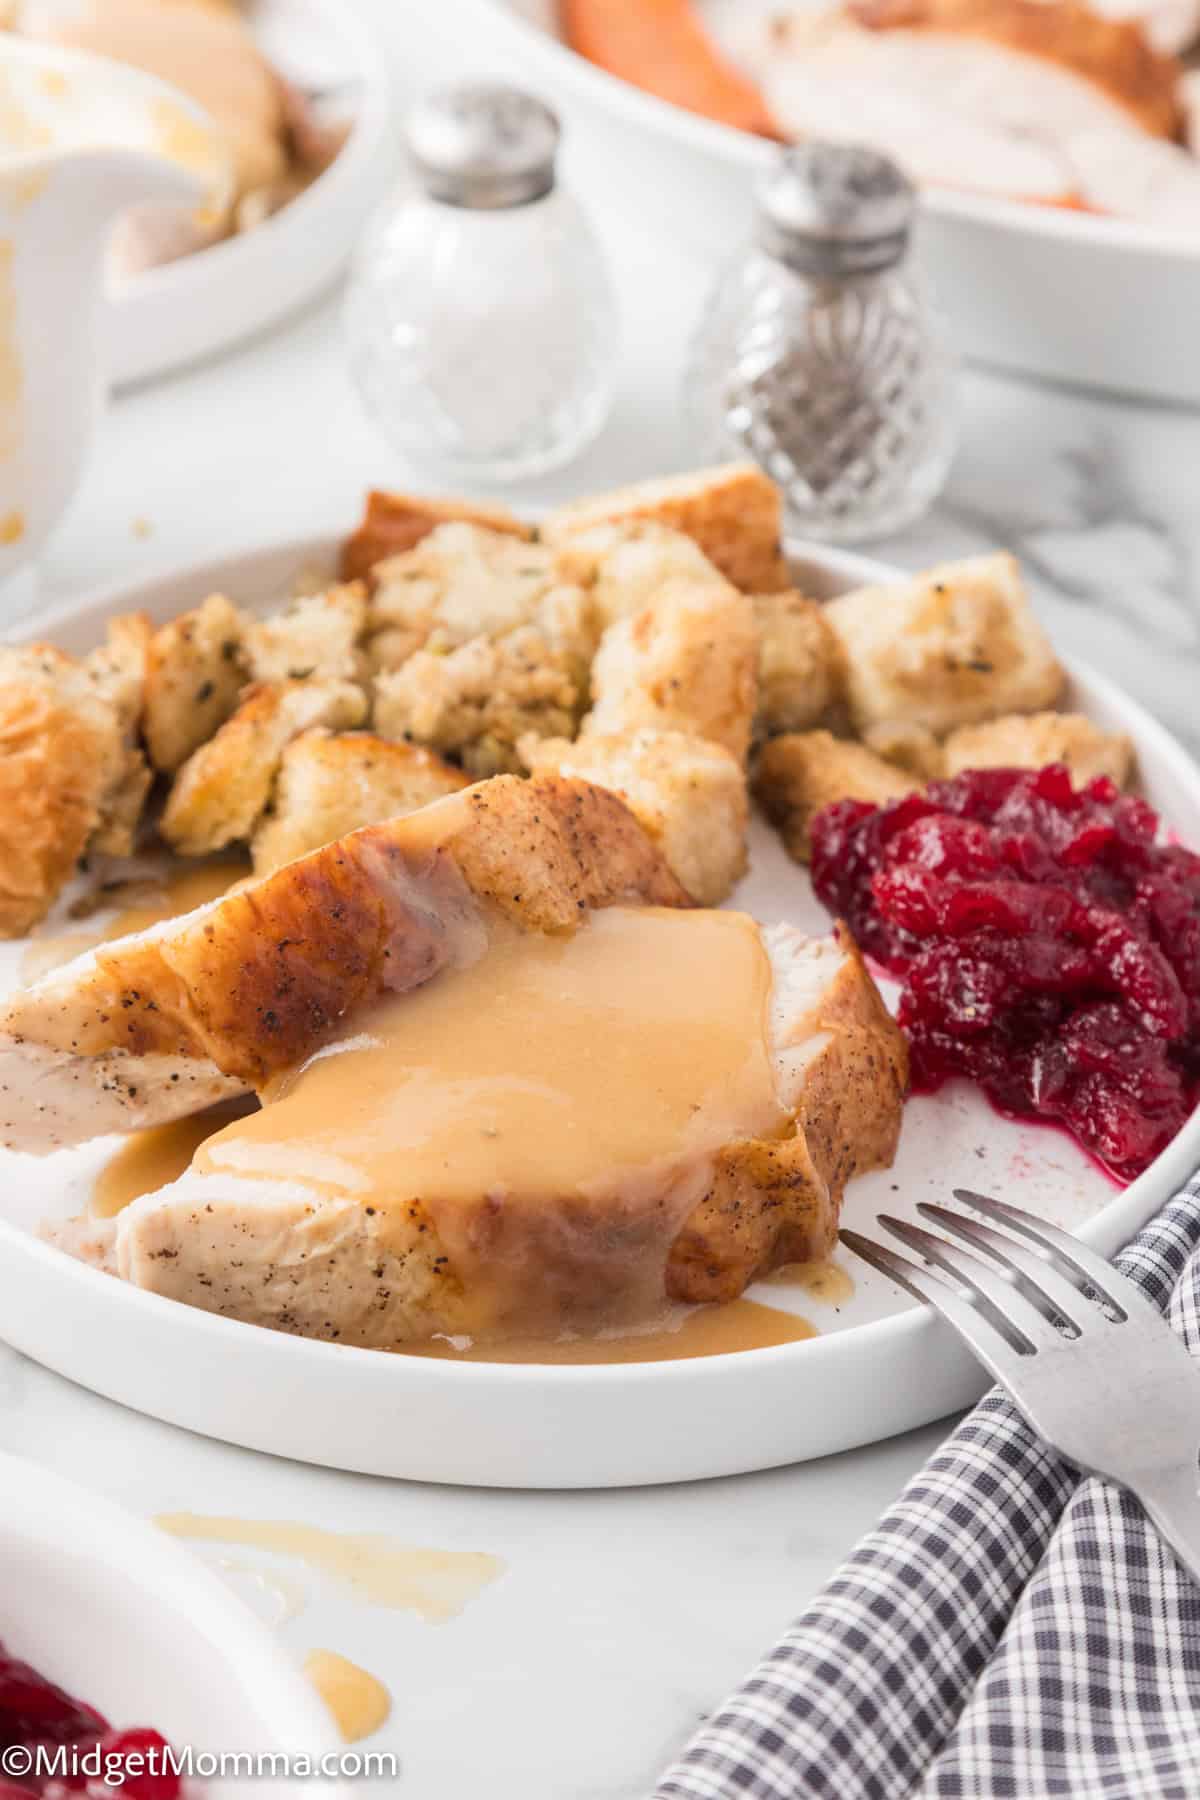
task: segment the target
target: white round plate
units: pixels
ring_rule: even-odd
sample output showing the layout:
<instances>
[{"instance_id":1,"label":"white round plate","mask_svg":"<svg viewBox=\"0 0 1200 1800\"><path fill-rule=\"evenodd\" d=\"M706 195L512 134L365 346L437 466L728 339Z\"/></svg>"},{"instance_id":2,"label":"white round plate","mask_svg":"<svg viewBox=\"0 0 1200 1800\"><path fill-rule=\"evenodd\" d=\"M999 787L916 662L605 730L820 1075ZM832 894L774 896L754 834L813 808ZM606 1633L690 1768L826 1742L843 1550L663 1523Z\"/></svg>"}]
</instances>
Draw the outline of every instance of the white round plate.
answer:
<instances>
[{"instance_id":1,"label":"white round plate","mask_svg":"<svg viewBox=\"0 0 1200 1800\"><path fill-rule=\"evenodd\" d=\"M108 337L109 372L116 385L141 381L224 349L307 303L335 279L370 212L382 196L394 166L389 135L389 89L385 56L354 8L339 0L251 0L247 10L256 37L273 66L303 89L344 93L353 124L347 142L328 170L290 204L252 231L122 281L110 298Z\"/></svg>"},{"instance_id":2,"label":"white round plate","mask_svg":"<svg viewBox=\"0 0 1200 1800\"><path fill-rule=\"evenodd\" d=\"M1200 401L1200 341L1191 324L1200 311L1200 235L1188 237L1128 221L930 187L923 192L918 243L956 349L970 358L1053 379L1174 401ZM772 155L771 146L749 134L685 111L612 76L565 46L555 32L555 0L445 0L445 27L484 52L483 69L500 63L566 111L571 141L589 142L596 161L629 213L701 252L714 267L749 235L755 183ZM737 0L738 4L776 11L770 0Z\"/></svg>"},{"instance_id":3,"label":"white round plate","mask_svg":"<svg viewBox=\"0 0 1200 1800\"><path fill-rule=\"evenodd\" d=\"M388 1354L285 1336L186 1307L97 1272L38 1239L39 1220L81 1212L94 1176L116 1146L113 1139L44 1159L0 1152L0 1331L16 1348L70 1378L139 1410L221 1439L314 1463L396 1477L484 1486L573 1487L658 1483L738 1473L823 1455L914 1427L967 1405L983 1386L978 1368L947 1326L840 1250L836 1259L854 1281L854 1294L838 1309L786 1287L751 1288L749 1297L808 1316L820 1335L783 1346L686 1361L590 1366L460 1363ZM1108 1254L1117 1249L1200 1164L1200 1113L1145 1174L1122 1192L1062 1133L1003 1119L966 1087L909 1100L896 1164L851 1183L843 1219L869 1231L879 1209L910 1215L919 1199L946 1199L956 1184L992 1191L1073 1229ZM92 647L113 612L143 609L163 620L216 589L250 605L280 599L298 569L332 565L336 541L325 537L235 556L91 598L38 621L38 632L77 652ZM1143 791L1185 843L1200 844L1200 771L1167 732L1102 677L1075 664L1068 704L1135 740ZM807 878L760 821L753 830L751 871L731 902L764 920L787 919L818 933L830 927ZM898 573L858 557L802 545L793 548L798 584L823 596ZM0 987L16 985L21 949L0 945Z\"/></svg>"},{"instance_id":4,"label":"white round plate","mask_svg":"<svg viewBox=\"0 0 1200 1800\"><path fill-rule=\"evenodd\" d=\"M211 1753L236 1751L306 1755L316 1763L337 1756L342 1744L330 1715L275 1638L203 1563L156 1529L85 1489L20 1458L0 1454L0 1638L9 1651L105 1715L117 1729L141 1724L159 1730L175 1748ZM339 1782L302 1780L298 1774L272 1783L269 1791L288 1800L345 1793ZM206 1800L232 1800L251 1791L253 1783L230 1773L203 1782Z\"/></svg>"}]
</instances>

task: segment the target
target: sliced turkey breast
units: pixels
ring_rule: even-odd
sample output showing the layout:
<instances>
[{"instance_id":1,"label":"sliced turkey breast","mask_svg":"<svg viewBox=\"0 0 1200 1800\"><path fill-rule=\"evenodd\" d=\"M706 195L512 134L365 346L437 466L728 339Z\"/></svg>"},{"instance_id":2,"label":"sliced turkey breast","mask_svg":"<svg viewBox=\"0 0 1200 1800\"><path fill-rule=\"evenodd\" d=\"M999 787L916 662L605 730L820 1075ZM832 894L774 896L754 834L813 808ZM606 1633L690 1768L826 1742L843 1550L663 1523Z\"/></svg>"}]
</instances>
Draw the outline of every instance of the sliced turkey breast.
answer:
<instances>
[{"instance_id":1,"label":"sliced turkey breast","mask_svg":"<svg viewBox=\"0 0 1200 1800\"><path fill-rule=\"evenodd\" d=\"M1090 0L1093 10L1106 18L1136 22L1153 48L1166 55L1179 54L1193 44L1200 33L1200 4L1195 0Z\"/></svg>"},{"instance_id":2,"label":"sliced turkey breast","mask_svg":"<svg viewBox=\"0 0 1200 1800\"><path fill-rule=\"evenodd\" d=\"M1069 0L860 0L833 12L793 12L756 31L753 46L743 34L743 48L781 125L789 136L850 139L871 144L896 158L917 181L1053 203L1079 200L1068 140L1086 134L1103 134L1126 142L1147 136L1175 139L1183 128L1180 71L1174 60L1152 51L1136 24L1102 17Z\"/></svg>"},{"instance_id":3,"label":"sliced turkey breast","mask_svg":"<svg viewBox=\"0 0 1200 1800\"><path fill-rule=\"evenodd\" d=\"M1100 132L1075 135L1065 146L1079 196L1091 208L1168 232L1195 238L1200 234L1200 163L1193 152L1174 144L1147 138L1133 139Z\"/></svg>"},{"instance_id":4,"label":"sliced turkey breast","mask_svg":"<svg viewBox=\"0 0 1200 1800\"><path fill-rule=\"evenodd\" d=\"M620 798L605 790L568 779L499 777L464 790L411 814L364 828L184 916L96 948L0 1004L0 1144L35 1153L180 1117L294 1066L337 1032L345 1017L381 994L403 992L477 950L488 910L537 932L562 932L586 909L623 901L687 907L691 900Z\"/></svg>"},{"instance_id":5,"label":"sliced turkey breast","mask_svg":"<svg viewBox=\"0 0 1200 1800\"><path fill-rule=\"evenodd\" d=\"M376 1068L378 1020L313 1062L261 1112L209 1139L182 1180L136 1201L112 1222L64 1228L57 1241L108 1264L134 1284L212 1312L302 1335L385 1349L446 1337L589 1331L655 1316L668 1301L725 1301L780 1262L825 1256L833 1244L844 1186L853 1175L893 1159L907 1074L904 1043L848 935L813 941L787 925L762 929L741 914L615 910L590 916L569 941L548 948L553 976L531 1018L520 967L450 973L387 1007L407 1032ZM592 1009L570 1055L571 1001L583 997ZM503 1008L512 997L524 1031L509 1038ZM391 1131L398 1110L398 1135L364 1153L377 1130ZM671 1106L688 1119L676 1136ZM671 1154L658 1154L661 1127Z\"/></svg>"}]
</instances>

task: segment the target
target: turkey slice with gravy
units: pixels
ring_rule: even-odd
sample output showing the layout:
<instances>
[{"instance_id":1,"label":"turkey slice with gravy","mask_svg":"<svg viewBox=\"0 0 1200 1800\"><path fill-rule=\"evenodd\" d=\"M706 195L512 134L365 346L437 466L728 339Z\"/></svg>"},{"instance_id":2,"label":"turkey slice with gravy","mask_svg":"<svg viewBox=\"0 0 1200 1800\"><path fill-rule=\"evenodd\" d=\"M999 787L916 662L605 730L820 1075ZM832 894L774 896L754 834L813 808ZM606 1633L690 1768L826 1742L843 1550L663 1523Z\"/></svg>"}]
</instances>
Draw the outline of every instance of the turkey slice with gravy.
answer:
<instances>
[{"instance_id":1,"label":"turkey slice with gravy","mask_svg":"<svg viewBox=\"0 0 1200 1800\"><path fill-rule=\"evenodd\" d=\"M691 901L620 798L583 781L502 777L463 790L412 814L362 829L178 919L98 947L0 1004L0 1145L36 1153L177 1118L249 1088L259 1089L340 1034L348 1017L384 994L404 993L448 965L476 956L493 915L536 933L564 932L586 909L620 902L689 907Z\"/></svg>"},{"instance_id":2,"label":"turkey slice with gravy","mask_svg":"<svg viewBox=\"0 0 1200 1800\"><path fill-rule=\"evenodd\" d=\"M398 1348L443 1336L481 1339L612 1330L655 1319L670 1301L726 1301L776 1264L826 1255L833 1244L844 1185L854 1174L892 1161L907 1074L903 1041L848 936L812 941L786 925L763 929L742 913L616 907L584 914L573 931L545 934L494 921L480 954L346 1019L343 1035L265 1086L263 1108L208 1138L181 1180L135 1201L112 1222L78 1221L57 1240L152 1291L244 1322L365 1347Z\"/></svg>"}]
</instances>

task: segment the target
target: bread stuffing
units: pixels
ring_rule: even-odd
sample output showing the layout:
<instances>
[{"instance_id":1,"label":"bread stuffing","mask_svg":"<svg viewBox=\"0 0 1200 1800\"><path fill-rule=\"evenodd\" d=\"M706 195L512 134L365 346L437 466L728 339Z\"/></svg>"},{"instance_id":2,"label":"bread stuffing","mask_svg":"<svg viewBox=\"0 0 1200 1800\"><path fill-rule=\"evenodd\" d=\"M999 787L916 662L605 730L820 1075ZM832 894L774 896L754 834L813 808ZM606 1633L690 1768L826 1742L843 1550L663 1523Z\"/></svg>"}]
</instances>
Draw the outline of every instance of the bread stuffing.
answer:
<instances>
[{"instance_id":1,"label":"bread stuffing","mask_svg":"<svg viewBox=\"0 0 1200 1800\"><path fill-rule=\"evenodd\" d=\"M826 721L842 700L843 678L840 646L821 605L788 588L780 593L753 596L752 604L759 637L757 734L769 737L782 732L808 730Z\"/></svg>"},{"instance_id":2,"label":"bread stuffing","mask_svg":"<svg viewBox=\"0 0 1200 1800\"><path fill-rule=\"evenodd\" d=\"M332 732L320 729L307 731L287 745L281 757L270 806L255 830L251 845L255 873L265 874L357 829L411 812L468 784L468 777L429 751L409 743L389 741L369 732Z\"/></svg>"},{"instance_id":3,"label":"bread stuffing","mask_svg":"<svg viewBox=\"0 0 1200 1800\"><path fill-rule=\"evenodd\" d=\"M757 699L758 643L751 600L725 582L702 584L676 580L663 588L650 606L609 626L602 638L591 671L592 708L585 727L590 735L612 735L644 727L702 737L723 746L740 762L745 760L750 743Z\"/></svg>"},{"instance_id":4,"label":"bread stuffing","mask_svg":"<svg viewBox=\"0 0 1200 1800\"><path fill-rule=\"evenodd\" d=\"M517 745L522 737L574 735L584 700L576 678L574 659L563 649L554 647L536 628L527 625L496 639L479 636L448 652L417 651L397 670L377 676L374 686L374 717L377 730L385 737L408 739L455 759L476 778L520 769Z\"/></svg>"},{"instance_id":5,"label":"bread stuffing","mask_svg":"<svg viewBox=\"0 0 1200 1800\"><path fill-rule=\"evenodd\" d=\"M789 583L782 547L780 494L773 484L754 464L738 464L644 483L556 509L542 522L541 537L549 544L558 545L574 535L600 525L648 521L674 529L692 538L711 563L733 584L746 593L779 591Z\"/></svg>"},{"instance_id":6,"label":"bread stuffing","mask_svg":"<svg viewBox=\"0 0 1200 1800\"><path fill-rule=\"evenodd\" d=\"M1125 734L1104 732L1081 714L1043 712L1029 715L1009 715L976 725L962 727L948 735L943 748L943 771L949 778L971 768L1007 767L1038 768L1051 763L1066 764L1078 786L1104 775L1121 787L1128 785L1133 769L1133 745Z\"/></svg>"},{"instance_id":7,"label":"bread stuffing","mask_svg":"<svg viewBox=\"0 0 1200 1800\"><path fill-rule=\"evenodd\" d=\"M860 743L834 738L827 730L778 735L765 746L757 764L754 790L769 818L778 826L790 852L800 861L808 861L810 827L816 814L831 803L849 798L882 804L913 791L921 784L900 768L883 760Z\"/></svg>"},{"instance_id":8,"label":"bread stuffing","mask_svg":"<svg viewBox=\"0 0 1200 1800\"><path fill-rule=\"evenodd\" d=\"M999 552L937 567L906 582L858 589L829 603L825 614L838 642L845 674L845 692L852 723L859 732L877 725L917 725L937 734L1009 712L1032 711L1052 706L1062 692L1064 673L1029 603L1016 560Z\"/></svg>"},{"instance_id":9,"label":"bread stuffing","mask_svg":"<svg viewBox=\"0 0 1200 1800\"><path fill-rule=\"evenodd\" d=\"M245 622L239 610L223 595L212 595L199 606L161 627L151 638L147 656L143 728L148 753L154 768L169 774L177 771L193 752L206 742L233 712L247 679L243 643Z\"/></svg>"},{"instance_id":10,"label":"bread stuffing","mask_svg":"<svg viewBox=\"0 0 1200 1800\"><path fill-rule=\"evenodd\" d=\"M503 508L481 506L458 500L415 496L375 490L369 493L362 521L341 547L340 572L343 580L374 579L377 568L390 558L408 552L442 523L462 521L525 539L533 537L533 529Z\"/></svg>"},{"instance_id":11,"label":"bread stuffing","mask_svg":"<svg viewBox=\"0 0 1200 1800\"><path fill-rule=\"evenodd\" d=\"M0 649L0 931L18 937L43 918L110 812L124 776L126 757L121 716L85 666L47 645Z\"/></svg>"},{"instance_id":12,"label":"bread stuffing","mask_svg":"<svg viewBox=\"0 0 1200 1800\"><path fill-rule=\"evenodd\" d=\"M533 774L555 773L588 781L618 794L661 851L669 867L694 900L704 906L716 906L726 899L746 869L747 786L743 767L728 749L701 737L643 727L619 735L585 733L575 740L526 738L519 747Z\"/></svg>"},{"instance_id":13,"label":"bread stuffing","mask_svg":"<svg viewBox=\"0 0 1200 1800\"><path fill-rule=\"evenodd\" d=\"M251 682L273 683L319 676L322 680L361 681L366 676L366 659L361 646L367 630L368 607L365 587L360 581L339 585L296 599L279 612L249 623L244 631L243 656Z\"/></svg>"},{"instance_id":14,"label":"bread stuffing","mask_svg":"<svg viewBox=\"0 0 1200 1800\"><path fill-rule=\"evenodd\" d=\"M363 690L348 681L293 681L259 684L246 690L236 711L178 772L163 813L160 829L167 842L182 855L207 855L235 842L248 840L270 801L275 777L288 742L299 734L321 725L342 729L362 724L367 706Z\"/></svg>"},{"instance_id":15,"label":"bread stuffing","mask_svg":"<svg viewBox=\"0 0 1200 1800\"><path fill-rule=\"evenodd\" d=\"M374 671L386 673L400 668L419 649L441 655L460 648L478 638L499 639L522 627L533 627L572 659L583 677L596 643L587 600L578 586L562 578L554 552L477 524L455 523L438 526L412 551L389 559L376 569L369 616L369 656Z\"/></svg>"}]
</instances>

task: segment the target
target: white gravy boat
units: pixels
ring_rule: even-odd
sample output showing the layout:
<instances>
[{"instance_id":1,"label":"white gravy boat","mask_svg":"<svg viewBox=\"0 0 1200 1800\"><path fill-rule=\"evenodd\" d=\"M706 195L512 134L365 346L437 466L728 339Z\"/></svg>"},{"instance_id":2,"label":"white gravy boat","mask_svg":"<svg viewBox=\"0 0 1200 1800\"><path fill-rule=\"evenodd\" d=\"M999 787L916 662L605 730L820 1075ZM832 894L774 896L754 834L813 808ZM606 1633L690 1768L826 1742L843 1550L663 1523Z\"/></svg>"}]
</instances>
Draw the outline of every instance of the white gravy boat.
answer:
<instances>
[{"instance_id":1,"label":"white gravy boat","mask_svg":"<svg viewBox=\"0 0 1200 1800\"><path fill-rule=\"evenodd\" d=\"M168 86L142 73L104 59L0 35L0 630L24 601L11 577L34 556L74 494L101 411L107 386L102 347L106 255L114 223L132 208L220 210L227 199L229 170L221 140L202 111Z\"/></svg>"}]
</instances>

